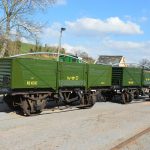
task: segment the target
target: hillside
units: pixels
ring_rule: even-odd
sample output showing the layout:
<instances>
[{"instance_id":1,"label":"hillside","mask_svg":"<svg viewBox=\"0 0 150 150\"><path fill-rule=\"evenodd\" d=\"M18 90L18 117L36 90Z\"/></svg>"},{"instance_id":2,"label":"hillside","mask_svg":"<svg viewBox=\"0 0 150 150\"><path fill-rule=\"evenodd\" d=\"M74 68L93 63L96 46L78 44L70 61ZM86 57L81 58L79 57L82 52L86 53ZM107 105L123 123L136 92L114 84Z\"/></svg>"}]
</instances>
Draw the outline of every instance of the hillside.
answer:
<instances>
[{"instance_id":1,"label":"hillside","mask_svg":"<svg viewBox=\"0 0 150 150\"><path fill-rule=\"evenodd\" d=\"M27 43L21 43L21 53L25 53L31 51L29 50L34 49L35 45Z\"/></svg>"},{"instance_id":2,"label":"hillside","mask_svg":"<svg viewBox=\"0 0 150 150\"><path fill-rule=\"evenodd\" d=\"M22 43L21 41L20 48L20 52L19 53L35 52L41 52L39 51L50 52L57 53L58 47L54 46L49 46L45 45L45 46L38 45L27 43ZM64 53L63 54L65 53L65 49L63 48L61 48L60 53Z\"/></svg>"},{"instance_id":3,"label":"hillside","mask_svg":"<svg viewBox=\"0 0 150 150\"><path fill-rule=\"evenodd\" d=\"M57 53L58 51L58 47L54 46L46 46L48 45L43 46L34 44L19 42L21 41L11 41L9 42L9 46L10 54L8 55L12 56L18 54L22 54L30 52L46 52ZM83 52L78 51L78 56L82 58L86 61L90 63L93 63L95 60L91 57L87 54L89 53ZM67 54L65 49L62 47L60 51L61 54ZM46 57L48 56L43 56ZM31 57L33 57L32 55Z\"/></svg>"}]
</instances>

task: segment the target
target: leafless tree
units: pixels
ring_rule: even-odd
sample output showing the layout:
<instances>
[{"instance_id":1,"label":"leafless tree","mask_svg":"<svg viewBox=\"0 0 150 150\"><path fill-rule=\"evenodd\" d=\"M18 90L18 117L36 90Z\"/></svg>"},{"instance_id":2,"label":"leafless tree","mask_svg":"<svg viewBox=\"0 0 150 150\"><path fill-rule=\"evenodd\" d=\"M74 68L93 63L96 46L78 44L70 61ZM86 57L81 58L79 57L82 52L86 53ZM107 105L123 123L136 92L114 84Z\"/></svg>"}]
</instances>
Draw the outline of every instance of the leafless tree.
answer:
<instances>
[{"instance_id":1,"label":"leafless tree","mask_svg":"<svg viewBox=\"0 0 150 150\"><path fill-rule=\"evenodd\" d=\"M31 20L28 18L32 18L28 16L30 16L34 13L32 12L38 9L43 10L44 10L51 5L55 3L55 0L1 0L0 3L0 10L3 14L3 16L0 16L0 36L2 36L4 40L2 48L0 53L0 57L6 56L9 55L8 44L9 41L14 33L19 32L21 35L22 36L34 37L35 36L38 31L39 33L40 26L35 23Z\"/></svg>"},{"instance_id":2,"label":"leafless tree","mask_svg":"<svg viewBox=\"0 0 150 150\"><path fill-rule=\"evenodd\" d=\"M140 63L140 65L147 68L147 67L150 68L150 60L146 59L142 59L139 63Z\"/></svg>"},{"instance_id":3,"label":"leafless tree","mask_svg":"<svg viewBox=\"0 0 150 150\"><path fill-rule=\"evenodd\" d=\"M76 55L82 58L87 62L90 63L94 63L95 60L90 56L89 57L88 53L83 51L77 50L76 53Z\"/></svg>"}]
</instances>

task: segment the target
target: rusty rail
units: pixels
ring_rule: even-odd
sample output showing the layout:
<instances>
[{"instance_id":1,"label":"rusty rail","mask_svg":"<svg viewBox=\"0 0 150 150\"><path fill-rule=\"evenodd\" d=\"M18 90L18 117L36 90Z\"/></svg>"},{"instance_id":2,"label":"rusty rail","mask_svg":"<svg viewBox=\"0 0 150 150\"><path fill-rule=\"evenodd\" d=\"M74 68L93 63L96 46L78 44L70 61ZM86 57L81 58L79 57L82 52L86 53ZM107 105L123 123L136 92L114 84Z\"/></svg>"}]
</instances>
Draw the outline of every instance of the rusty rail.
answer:
<instances>
[{"instance_id":1,"label":"rusty rail","mask_svg":"<svg viewBox=\"0 0 150 150\"><path fill-rule=\"evenodd\" d=\"M146 129L137 134L130 138L124 141L112 148L110 149L113 150L118 150L124 147L134 141L137 140L137 139L145 134L149 133L150 131L150 127Z\"/></svg>"}]
</instances>

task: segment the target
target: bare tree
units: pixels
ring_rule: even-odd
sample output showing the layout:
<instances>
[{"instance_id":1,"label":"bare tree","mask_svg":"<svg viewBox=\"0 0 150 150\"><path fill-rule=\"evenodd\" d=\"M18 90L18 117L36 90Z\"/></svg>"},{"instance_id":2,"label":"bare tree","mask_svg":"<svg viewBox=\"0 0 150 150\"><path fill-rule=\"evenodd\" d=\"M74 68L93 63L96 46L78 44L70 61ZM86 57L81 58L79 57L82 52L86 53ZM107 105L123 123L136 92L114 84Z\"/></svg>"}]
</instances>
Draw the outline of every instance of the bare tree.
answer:
<instances>
[{"instance_id":1,"label":"bare tree","mask_svg":"<svg viewBox=\"0 0 150 150\"><path fill-rule=\"evenodd\" d=\"M8 44L9 40L10 40L12 35L17 32L20 32L22 36L34 37L35 36L38 31L39 33L40 26L37 25L37 23L35 23L29 19L29 16L32 15L33 11L37 9L39 9L43 10L47 7L55 3L55 0L1 0L0 3L0 9L3 13L3 16L0 16L0 36L2 36L4 40L2 48L0 53L0 57L7 56L9 55Z\"/></svg>"},{"instance_id":2,"label":"bare tree","mask_svg":"<svg viewBox=\"0 0 150 150\"><path fill-rule=\"evenodd\" d=\"M95 60L90 56L89 56L87 52L82 51L78 50L77 52L76 50L76 55L82 58L87 62L90 63L94 63Z\"/></svg>"},{"instance_id":3,"label":"bare tree","mask_svg":"<svg viewBox=\"0 0 150 150\"><path fill-rule=\"evenodd\" d=\"M150 68L150 61L147 59L143 59L139 62L140 64L140 65L147 68L147 67Z\"/></svg>"}]
</instances>

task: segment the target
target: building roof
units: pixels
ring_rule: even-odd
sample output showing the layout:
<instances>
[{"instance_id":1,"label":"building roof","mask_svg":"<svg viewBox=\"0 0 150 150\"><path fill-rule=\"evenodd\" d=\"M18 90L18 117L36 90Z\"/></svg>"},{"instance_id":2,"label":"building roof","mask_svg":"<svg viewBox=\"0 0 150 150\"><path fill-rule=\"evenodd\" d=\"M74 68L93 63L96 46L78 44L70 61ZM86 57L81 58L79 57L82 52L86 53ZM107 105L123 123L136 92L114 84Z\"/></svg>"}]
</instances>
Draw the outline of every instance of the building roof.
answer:
<instances>
[{"instance_id":1,"label":"building roof","mask_svg":"<svg viewBox=\"0 0 150 150\"><path fill-rule=\"evenodd\" d=\"M110 56L104 55L100 55L96 62L96 64L109 64L110 65L115 64L119 64L121 61L123 57L124 56Z\"/></svg>"}]
</instances>

